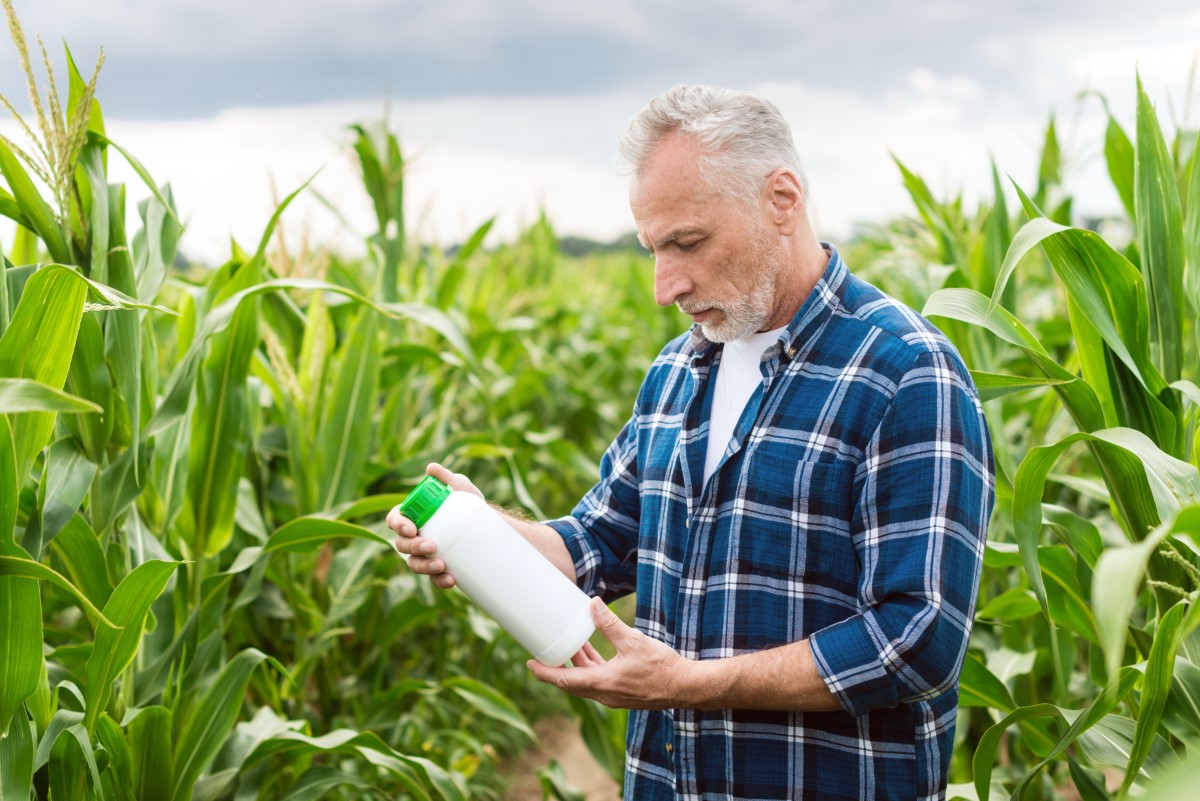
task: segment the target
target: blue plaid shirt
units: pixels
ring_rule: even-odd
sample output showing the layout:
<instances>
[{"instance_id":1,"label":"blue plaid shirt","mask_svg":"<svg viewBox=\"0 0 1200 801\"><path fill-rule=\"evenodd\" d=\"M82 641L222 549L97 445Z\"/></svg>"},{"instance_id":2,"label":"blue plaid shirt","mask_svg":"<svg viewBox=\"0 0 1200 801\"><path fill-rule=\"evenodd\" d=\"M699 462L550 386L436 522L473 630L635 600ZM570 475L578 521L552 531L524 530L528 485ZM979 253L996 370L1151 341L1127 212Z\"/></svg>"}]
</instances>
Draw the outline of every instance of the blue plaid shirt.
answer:
<instances>
[{"instance_id":1,"label":"blue plaid shirt","mask_svg":"<svg viewBox=\"0 0 1200 801\"><path fill-rule=\"evenodd\" d=\"M681 709L631 712L627 737L626 799L920 799L944 797L958 701L958 676L967 647L993 494L993 462L984 413L968 372L949 340L919 315L851 274L835 249L820 281L761 364L762 382L750 398L716 471L701 485L714 377L723 351L694 329L667 344L647 374L630 419L602 458L600 479L569 516L550 522L570 549L581 589L609 600L637 589L636 628L692 659L717 659L809 639L819 673L844 709L828 712Z\"/></svg>"}]
</instances>

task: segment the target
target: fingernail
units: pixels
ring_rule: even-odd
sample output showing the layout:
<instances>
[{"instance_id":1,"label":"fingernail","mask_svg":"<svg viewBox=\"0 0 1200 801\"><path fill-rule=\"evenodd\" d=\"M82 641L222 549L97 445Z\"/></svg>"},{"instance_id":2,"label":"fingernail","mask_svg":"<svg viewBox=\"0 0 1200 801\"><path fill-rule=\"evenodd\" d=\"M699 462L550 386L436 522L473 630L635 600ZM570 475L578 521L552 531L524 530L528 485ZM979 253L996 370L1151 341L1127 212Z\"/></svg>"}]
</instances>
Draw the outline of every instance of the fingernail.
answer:
<instances>
[{"instance_id":1,"label":"fingernail","mask_svg":"<svg viewBox=\"0 0 1200 801\"><path fill-rule=\"evenodd\" d=\"M432 554L436 549L435 543L429 542L424 542L421 546L421 552L427 554Z\"/></svg>"}]
</instances>

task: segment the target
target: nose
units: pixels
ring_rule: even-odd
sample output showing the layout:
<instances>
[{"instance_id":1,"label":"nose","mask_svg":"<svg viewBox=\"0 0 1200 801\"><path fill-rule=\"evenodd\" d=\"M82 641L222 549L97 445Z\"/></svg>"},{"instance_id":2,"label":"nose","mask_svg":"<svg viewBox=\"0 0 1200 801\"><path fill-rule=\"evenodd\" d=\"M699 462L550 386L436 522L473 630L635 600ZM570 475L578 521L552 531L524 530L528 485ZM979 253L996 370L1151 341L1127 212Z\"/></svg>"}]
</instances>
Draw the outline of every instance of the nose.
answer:
<instances>
[{"instance_id":1,"label":"nose","mask_svg":"<svg viewBox=\"0 0 1200 801\"><path fill-rule=\"evenodd\" d=\"M678 300L691 292L693 287L682 264L668 253L656 252L655 257L655 300L661 306L666 307L675 304Z\"/></svg>"}]
</instances>

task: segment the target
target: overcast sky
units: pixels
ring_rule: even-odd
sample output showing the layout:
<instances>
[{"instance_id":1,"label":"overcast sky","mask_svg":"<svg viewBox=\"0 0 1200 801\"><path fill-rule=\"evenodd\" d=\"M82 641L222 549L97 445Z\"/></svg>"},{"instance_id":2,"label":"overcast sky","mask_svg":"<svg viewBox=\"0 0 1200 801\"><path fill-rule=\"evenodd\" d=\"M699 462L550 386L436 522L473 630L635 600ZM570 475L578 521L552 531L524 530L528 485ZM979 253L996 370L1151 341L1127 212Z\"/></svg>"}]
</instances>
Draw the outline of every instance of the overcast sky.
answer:
<instances>
[{"instance_id":1,"label":"overcast sky","mask_svg":"<svg viewBox=\"0 0 1200 801\"><path fill-rule=\"evenodd\" d=\"M170 181L189 224L185 250L217 259L229 234L252 240L269 215L272 177L283 193L324 164L318 184L365 234L367 207L344 149L347 123L379 116L390 97L392 120L414 162L409 191L413 223L424 237L453 242L491 214L498 214L498 236L510 236L545 206L559 231L608 238L631 228L623 181L612 169L614 144L626 122L652 95L678 82L705 82L759 91L785 110L812 179L814 215L830 237L846 236L855 222L908 211L889 151L923 174L940 191L976 194L989 184L989 153L1017 180L1031 182L1042 127L1051 111L1058 114L1085 210L1117 208L1096 158L1102 141L1099 103L1074 100L1085 87L1104 91L1128 124L1137 66L1168 123L1184 116L1188 76L1200 47L1200 4L1194 0L1017 2L708 0L607 0L601 4L544 0L14 0L28 37L43 36L57 63L64 38L82 69L89 69L101 44L107 57L99 89L111 136L137 153L160 181ZM25 92L12 47L0 41L0 91L24 107ZM337 226L314 202L299 206L294 221L321 237Z\"/></svg>"}]
</instances>

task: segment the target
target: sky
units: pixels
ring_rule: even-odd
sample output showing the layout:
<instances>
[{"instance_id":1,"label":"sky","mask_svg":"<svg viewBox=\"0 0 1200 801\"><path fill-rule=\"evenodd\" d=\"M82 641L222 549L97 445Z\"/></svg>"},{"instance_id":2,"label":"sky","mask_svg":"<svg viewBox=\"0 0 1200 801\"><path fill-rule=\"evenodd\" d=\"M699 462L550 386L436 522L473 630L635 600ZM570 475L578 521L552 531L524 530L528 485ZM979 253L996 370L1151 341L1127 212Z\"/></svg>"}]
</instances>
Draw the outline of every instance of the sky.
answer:
<instances>
[{"instance_id":1,"label":"sky","mask_svg":"<svg viewBox=\"0 0 1200 801\"><path fill-rule=\"evenodd\" d=\"M603 3L515 0L13 0L29 40L42 36L61 79L64 40L84 72L105 52L98 90L110 137L137 156L159 182L170 182L188 228L181 247L190 257L223 260L231 236L246 246L256 241L277 199L319 170L313 186L342 212L349 228L309 194L284 216L288 233L354 251L371 231L371 213L349 149L349 124L388 116L409 160L407 218L419 239L452 244L495 215L494 241L511 238L544 208L557 231L604 240L632 230L625 179L614 168L615 145L628 121L652 96L677 83L710 83L755 92L777 103L789 121L812 185L810 209L820 236L835 241L850 236L857 225L912 212L892 156L923 176L940 196L962 193L972 203L991 191L990 158L1019 184L1032 185L1045 123L1055 113L1079 212L1102 215L1119 209L1102 164L1103 110L1098 100L1077 98L1082 90L1100 90L1130 131L1137 70L1167 126L1200 124L1200 87L1188 88L1200 47L1200 5L1193 0L1010 2L767 0L607 0ZM29 108L13 45L0 39L0 90L19 108ZM129 168L112 164L112 178L129 182L133 200L146 194ZM0 132L21 141L15 123L4 120Z\"/></svg>"}]
</instances>

